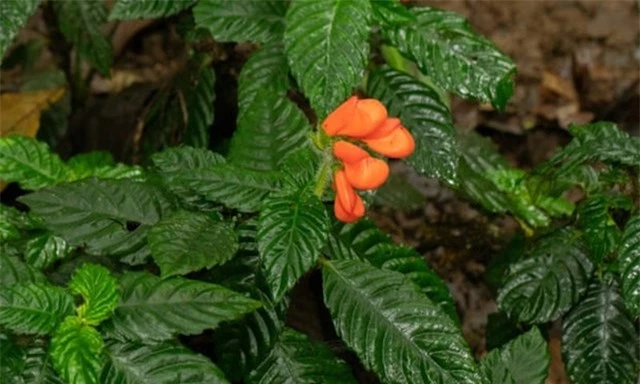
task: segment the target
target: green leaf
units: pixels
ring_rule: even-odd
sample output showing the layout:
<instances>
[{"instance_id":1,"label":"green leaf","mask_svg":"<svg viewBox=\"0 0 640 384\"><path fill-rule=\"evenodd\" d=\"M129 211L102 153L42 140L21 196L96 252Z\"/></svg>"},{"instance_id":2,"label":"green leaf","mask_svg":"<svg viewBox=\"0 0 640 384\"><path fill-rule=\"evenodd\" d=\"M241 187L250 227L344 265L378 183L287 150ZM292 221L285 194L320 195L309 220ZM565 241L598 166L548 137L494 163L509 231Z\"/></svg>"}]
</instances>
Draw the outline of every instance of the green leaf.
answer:
<instances>
[{"instance_id":1,"label":"green leaf","mask_svg":"<svg viewBox=\"0 0 640 384\"><path fill-rule=\"evenodd\" d=\"M382 206L387 206L404 212L416 210L424 206L425 200L425 196L403 175L391 173L386 181L376 192L374 199L375 203Z\"/></svg>"},{"instance_id":2,"label":"green leaf","mask_svg":"<svg viewBox=\"0 0 640 384\"><path fill-rule=\"evenodd\" d=\"M386 39L404 55L417 63L419 68L439 86L464 98L469 98L492 103L497 109L503 109L513 92L514 87L512 77L516 69L515 64L496 47L493 43L477 34L463 17L455 13L427 7L421 7L410 9L418 21L399 25L384 25L381 30Z\"/></svg>"},{"instance_id":3,"label":"green leaf","mask_svg":"<svg viewBox=\"0 0 640 384\"><path fill-rule=\"evenodd\" d=\"M25 245L24 256L26 262L36 268L41 270L46 268L56 261L64 259L72 254L73 248L69 246L65 240L48 232L44 231L39 233L27 241Z\"/></svg>"},{"instance_id":4,"label":"green leaf","mask_svg":"<svg viewBox=\"0 0 640 384\"><path fill-rule=\"evenodd\" d=\"M287 12L284 40L288 60L293 75L309 100L319 120L324 119L329 113L350 96L354 88L358 86L364 74L370 49L369 38L371 22L369 0L323 0L315 1L293 0Z\"/></svg>"},{"instance_id":5,"label":"green leaf","mask_svg":"<svg viewBox=\"0 0 640 384\"><path fill-rule=\"evenodd\" d=\"M5 52L12 42L14 38L27 21L30 16L35 12L41 0L23 0L21 1L7 1L0 3L0 61L1 63Z\"/></svg>"},{"instance_id":6,"label":"green leaf","mask_svg":"<svg viewBox=\"0 0 640 384\"><path fill-rule=\"evenodd\" d=\"M481 371L490 383L536 384L544 384L547 376L550 357L546 342L536 326L526 333L505 344L502 348L491 351L481 362Z\"/></svg>"},{"instance_id":7,"label":"green leaf","mask_svg":"<svg viewBox=\"0 0 640 384\"><path fill-rule=\"evenodd\" d=\"M165 149L164 151L156 153L152 156L152 162L161 174L171 174L212 167L216 165L222 164L226 161L222 156L218 154L203 148L196 148L187 146Z\"/></svg>"},{"instance_id":8,"label":"green leaf","mask_svg":"<svg viewBox=\"0 0 640 384\"><path fill-rule=\"evenodd\" d=\"M231 142L228 157L229 162L238 166L257 171L274 171L287 155L304 146L308 141L307 135L311 132L311 128L302 112L289 100L283 95L279 95L270 88L266 88L258 91L253 100L245 112L238 117L238 127Z\"/></svg>"},{"instance_id":9,"label":"green leaf","mask_svg":"<svg viewBox=\"0 0 640 384\"><path fill-rule=\"evenodd\" d=\"M520 335L523 330L520 325L509 319L505 313L501 312L496 312L488 315L485 333L486 349L490 350L498 348Z\"/></svg>"},{"instance_id":10,"label":"green leaf","mask_svg":"<svg viewBox=\"0 0 640 384\"><path fill-rule=\"evenodd\" d=\"M109 15L109 20L119 20L142 19L146 18L150 19L167 17L175 14L191 6L197 0L173 0L169 1L163 0L117 0Z\"/></svg>"},{"instance_id":11,"label":"green leaf","mask_svg":"<svg viewBox=\"0 0 640 384\"><path fill-rule=\"evenodd\" d=\"M72 246L82 246L89 254L108 255L123 255L145 251L147 230L165 214L171 211L171 204L160 188L151 185L124 180L108 180L86 179L81 181L63 184L21 197L20 200L29 206L33 212L42 217L47 228L55 234L62 237Z\"/></svg>"},{"instance_id":12,"label":"green leaf","mask_svg":"<svg viewBox=\"0 0 640 384\"><path fill-rule=\"evenodd\" d=\"M383 382L400 383L436 382L441 383L477 383L481 381L473 358L455 323L435 304L424 296L418 288L397 272L380 270L358 260L324 261L323 282L325 302L331 313L337 333L358 356L367 368L373 370Z\"/></svg>"},{"instance_id":13,"label":"green leaf","mask_svg":"<svg viewBox=\"0 0 640 384\"><path fill-rule=\"evenodd\" d=\"M81 1L63 1L55 3L59 29L66 39L72 43L77 50L79 55L86 60L101 73L106 76L109 75L110 68L113 60L113 54L111 44L102 30L102 26L107 20L107 15L108 11L105 3L96 3Z\"/></svg>"},{"instance_id":14,"label":"green leaf","mask_svg":"<svg viewBox=\"0 0 640 384\"><path fill-rule=\"evenodd\" d=\"M284 28L284 17L287 7L287 2L275 0L251 1L217 0L200 0L193 10L196 26L202 28L207 29L216 40L222 42L266 42L281 38Z\"/></svg>"},{"instance_id":15,"label":"green leaf","mask_svg":"<svg viewBox=\"0 0 640 384\"><path fill-rule=\"evenodd\" d=\"M592 281L583 300L574 307L563 320L562 354L567 371L574 384L629 384L637 382L638 355L638 337L633 323L626 310L617 285L611 276L605 276L602 282L596 280Z\"/></svg>"},{"instance_id":16,"label":"green leaf","mask_svg":"<svg viewBox=\"0 0 640 384\"><path fill-rule=\"evenodd\" d=\"M68 316L56 331L51 339L50 355L52 359L53 365L62 378L69 384L100 384L99 377L103 364L101 357L104 347L104 343L99 333L92 327L85 324L76 317Z\"/></svg>"},{"instance_id":17,"label":"green leaf","mask_svg":"<svg viewBox=\"0 0 640 384\"><path fill-rule=\"evenodd\" d=\"M309 340L305 335L290 329L285 329L269 355L251 374L248 379L248 384L296 384L308 383L343 384L356 383L349 368L345 363L334 356L330 349L320 343Z\"/></svg>"},{"instance_id":18,"label":"green leaf","mask_svg":"<svg viewBox=\"0 0 640 384\"><path fill-rule=\"evenodd\" d=\"M288 76L289 70L286 57L284 53L284 45L280 42L272 42L262 46L253 53L243 66L238 79L238 97L239 115L242 115L253 103L259 91L263 89L270 89L273 94L285 97L290 84Z\"/></svg>"},{"instance_id":19,"label":"green leaf","mask_svg":"<svg viewBox=\"0 0 640 384\"><path fill-rule=\"evenodd\" d=\"M100 378L100 382L104 384L145 384L149 383L158 384L195 383L228 384L222 372L210 360L203 356L192 352L186 348L176 343L166 342L149 345L129 342L123 343L116 341L109 341L106 346L108 359Z\"/></svg>"},{"instance_id":20,"label":"green leaf","mask_svg":"<svg viewBox=\"0 0 640 384\"><path fill-rule=\"evenodd\" d=\"M234 231L227 224L212 220L208 215L189 212L180 212L178 214L162 220L155 225L149 232L148 239L153 258L160 268L163 277L174 275L182 275L203 269L207 269L230 260L235 254L238 248L237 237Z\"/></svg>"},{"instance_id":21,"label":"green leaf","mask_svg":"<svg viewBox=\"0 0 640 384\"><path fill-rule=\"evenodd\" d=\"M236 319L260 307L261 303L217 285L181 278L162 279L146 273L127 273L120 279L121 291L121 300L112 319L114 337L150 342L170 339L176 334L197 334L206 329L215 328L220 322Z\"/></svg>"},{"instance_id":22,"label":"green leaf","mask_svg":"<svg viewBox=\"0 0 640 384\"><path fill-rule=\"evenodd\" d=\"M634 317L640 316L640 214L637 213L628 220L623 233L619 245L618 256L620 265L621 285L621 291L628 309Z\"/></svg>"},{"instance_id":23,"label":"green leaf","mask_svg":"<svg viewBox=\"0 0 640 384\"><path fill-rule=\"evenodd\" d=\"M499 291L497 300L500 308L508 314L510 318L526 323L544 323L554 320L568 311L579 299L585 291L593 270L593 265L588 257L583 245L574 231L565 229L553 232L539 240L526 256L511 266L503 286Z\"/></svg>"},{"instance_id":24,"label":"green leaf","mask_svg":"<svg viewBox=\"0 0 640 384\"><path fill-rule=\"evenodd\" d=\"M86 324L97 326L104 320L111 316L119 301L118 284L116 278L112 276L109 270L101 266L94 264L86 263L76 270L68 286L71 292L77 295L81 295L83 299L83 303L76 310L79 318Z\"/></svg>"},{"instance_id":25,"label":"green leaf","mask_svg":"<svg viewBox=\"0 0 640 384\"><path fill-rule=\"evenodd\" d=\"M67 168L58 156L52 153L47 145L32 138L21 136L14 135L0 138L0 180L7 182L18 182L22 188L30 190L35 190L56 184L65 180L67 176Z\"/></svg>"},{"instance_id":26,"label":"green leaf","mask_svg":"<svg viewBox=\"0 0 640 384\"><path fill-rule=\"evenodd\" d=\"M185 144L200 148L207 148L209 145L209 131L214 119L214 111L215 95L214 91L215 81L215 72L213 68L209 67L204 67L198 73L195 84L190 84L189 92L186 92L186 99L188 120L185 135L183 139Z\"/></svg>"},{"instance_id":27,"label":"green leaf","mask_svg":"<svg viewBox=\"0 0 640 384\"><path fill-rule=\"evenodd\" d=\"M280 167L281 176L283 185L282 190L297 191L307 188L313 188L319 167L321 166L321 162L329 155L320 151L315 145L305 145L304 147L290 154L282 160Z\"/></svg>"},{"instance_id":28,"label":"green leaf","mask_svg":"<svg viewBox=\"0 0 640 384\"><path fill-rule=\"evenodd\" d=\"M375 20L383 26L390 25L401 25L417 21L416 16L397 0L371 0L372 12Z\"/></svg>"},{"instance_id":29,"label":"green leaf","mask_svg":"<svg viewBox=\"0 0 640 384\"><path fill-rule=\"evenodd\" d=\"M73 307L73 298L61 288L42 283L22 283L3 288L0 292L0 324L16 333L39 334L48 334L68 315L72 313Z\"/></svg>"},{"instance_id":30,"label":"green leaf","mask_svg":"<svg viewBox=\"0 0 640 384\"><path fill-rule=\"evenodd\" d=\"M109 152L99 151L84 153L74 156L68 160L67 165L70 171L68 181L78 180L95 176L104 179L118 179L122 178L131 179L142 179L143 175L143 169L137 166L131 166L120 163L116 164L112 156Z\"/></svg>"},{"instance_id":31,"label":"green leaf","mask_svg":"<svg viewBox=\"0 0 640 384\"><path fill-rule=\"evenodd\" d=\"M291 195L271 197L266 201L260 214L257 234L258 246L265 276L273 297L277 303L305 272L313 266L326 242L329 228L329 219L325 208L321 201L314 195L304 190Z\"/></svg>"},{"instance_id":32,"label":"green leaf","mask_svg":"<svg viewBox=\"0 0 640 384\"><path fill-rule=\"evenodd\" d=\"M4 255L0 250L0 272L0 288L2 288L19 283L26 283L31 282L38 283L46 281L46 277L39 271L27 264L15 256Z\"/></svg>"},{"instance_id":33,"label":"green leaf","mask_svg":"<svg viewBox=\"0 0 640 384\"><path fill-rule=\"evenodd\" d=\"M367 91L369 95L380 100L387 106L390 116L397 116L401 118L402 122L411 132L416 142L416 150L407 161L419 172L428 177L434 177L452 184L456 184L456 171L458 160L458 155L455 142L455 130L449 108L441 102L437 91L431 87L414 79L408 75L390 68L386 67L370 74L367 86Z\"/></svg>"},{"instance_id":34,"label":"green leaf","mask_svg":"<svg viewBox=\"0 0 640 384\"><path fill-rule=\"evenodd\" d=\"M48 354L44 345L38 345L27 348L24 352L24 361L17 383L32 384L64 384L64 383L55 372L52 365L51 358Z\"/></svg>"},{"instance_id":35,"label":"green leaf","mask_svg":"<svg viewBox=\"0 0 640 384\"><path fill-rule=\"evenodd\" d=\"M617 245L620 235L620 231L609 213L609 209L610 199L606 196L601 194L592 196L580 204L578 211L577 225L584 233L583 237L589 249L589 254L595 263L601 262L608 254L612 252Z\"/></svg>"}]
</instances>

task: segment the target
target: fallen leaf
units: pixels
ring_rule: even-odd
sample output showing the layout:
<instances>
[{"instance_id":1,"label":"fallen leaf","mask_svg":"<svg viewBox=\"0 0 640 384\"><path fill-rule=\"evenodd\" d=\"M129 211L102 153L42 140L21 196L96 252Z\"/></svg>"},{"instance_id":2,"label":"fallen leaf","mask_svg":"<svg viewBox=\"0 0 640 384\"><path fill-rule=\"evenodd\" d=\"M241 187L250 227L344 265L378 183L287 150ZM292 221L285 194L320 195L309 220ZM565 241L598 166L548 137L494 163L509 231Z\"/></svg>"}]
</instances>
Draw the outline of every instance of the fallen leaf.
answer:
<instances>
[{"instance_id":1,"label":"fallen leaf","mask_svg":"<svg viewBox=\"0 0 640 384\"><path fill-rule=\"evenodd\" d=\"M37 134L39 128L41 112L60 99L65 92L64 88L58 88L56 89L17 93L4 93L0 95L0 136L6 136L10 134L19 134L24 136L33 137Z\"/></svg>"}]
</instances>

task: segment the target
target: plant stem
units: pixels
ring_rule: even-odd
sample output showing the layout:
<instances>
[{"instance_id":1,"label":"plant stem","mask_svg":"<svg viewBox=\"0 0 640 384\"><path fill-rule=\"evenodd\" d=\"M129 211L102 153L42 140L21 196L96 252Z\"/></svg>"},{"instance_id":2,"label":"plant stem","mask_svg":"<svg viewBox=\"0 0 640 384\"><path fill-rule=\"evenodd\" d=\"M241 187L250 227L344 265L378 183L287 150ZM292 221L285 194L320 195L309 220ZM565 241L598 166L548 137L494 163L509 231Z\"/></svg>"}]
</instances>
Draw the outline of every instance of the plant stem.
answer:
<instances>
[{"instance_id":1,"label":"plant stem","mask_svg":"<svg viewBox=\"0 0 640 384\"><path fill-rule=\"evenodd\" d=\"M314 194L321 199L327 184L330 174L332 164L333 160L331 156L325 154L323 161L316 175L316 181L314 189Z\"/></svg>"}]
</instances>

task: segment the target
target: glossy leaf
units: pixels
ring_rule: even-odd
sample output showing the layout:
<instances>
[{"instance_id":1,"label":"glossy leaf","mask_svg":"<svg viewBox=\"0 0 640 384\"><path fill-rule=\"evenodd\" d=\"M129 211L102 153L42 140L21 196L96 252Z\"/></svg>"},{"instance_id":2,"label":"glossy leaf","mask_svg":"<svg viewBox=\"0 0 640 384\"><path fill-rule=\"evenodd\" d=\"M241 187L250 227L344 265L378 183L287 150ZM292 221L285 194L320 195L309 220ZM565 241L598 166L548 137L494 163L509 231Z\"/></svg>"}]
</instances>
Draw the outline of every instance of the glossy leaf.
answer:
<instances>
[{"instance_id":1,"label":"glossy leaf","mask_svg":"<svg viewBox=\"0 0 640 384\"><path fill-rule=\"evenodd\" d=\"M189 212L181 212L157 223L150 231L148 237L149 244L154 260L159 267L163 276L182 275L203 269L207 269L230 260L235 254L238 247L236 234L227 224L212 220L208 215Z\"/></svg>"},{"instance_id":2,"label":"glossy leaf","mask_svg":"<svg viewBox=\"0 0 640 384\"><path fill-rule=\"evenodd\" d=\"M164 342L151 345L146 345L133 342L122 343L117 341L109 341L106 346L107 361L100 378L100 382L104 384L142 384L151 383L156 384L197 383L228 384L223 374L210 360L203 356L192 352L179 344L171 342Z\"/></svg>"},{"instance_id":3,"label":"glossy leaf","mask_svg":"<svg viewBox=\"0 0 640 384\"><path fill-rule=\"evenodd\" d=\"M562 347L563 359L569 376L574 384L629 384L637 382L638 353L638 337L632 321L626 310L624 303L620 295L618 286L611 277L605 275L604 281L592 281L583 300L574 307L563 320L563 330Z\"/></svg>"},{"instance_id":4,"label":"glossy leaf","mask_svg":"<svg viewBox=\"0 0 640 384\"><path fill-rule=\"evenodd\" d=\"M96 151L94 152L84 153L76 155L68 160L67 165L69 169L69 174L68 181L78 180L93 177L104 179L128 179L143 180L143 174L142 167L126 165L121 163L116 163L112 156L109 152Z\"/></svg>"},{"instance_id":5,"label":"glossy leaf","mask_svg":"<svg viewBox=\"0 0 640 384\"><path fill-rule=\"evenodd\" d=\"M323 286L325 302L331 313L337 333L358 356L367 368L373 370L383 382L396 383L436 382L441 383L479 383L480 379L474 360L457 326L437 305L423 295L415 285L411 283L402 275L396 272L377 269L365 263L356 260L326 261L323 266Z\"/></svg>"},{"instance_id":6,"label":"glossy leaf","mask_svg":"<svg viewBox=\"0 0 640 384\"><path fill-rule=\"evenodd\" d=\"M207 29L217 41L226 42L266 42L281 38L284 28L284 17L287 7L287 2L275 0L253 1L213 0L200 0L193 10L196 26Z\"/></svg>"},{"instance_id":7,"label":"glossy leaf","mask_svg":"<svg viewBox=\"0 0 640 384\"><path fill-rule=\"evenodd\" d=\"M116 278L112 276L107 269L99 265L86 263L76 270L68 286L72 294L80 295L83 299L83 303L76 308L78 317L86 324L96 326L112 314L119 300L118 285Z\"/></svg>"},{"instance_id":8,"label":"glossy leaf","mask_svg":"<svg viewBox=\"0 0 640 384\"><path fill-rule=\"evenodd\" d=\"M0 272L0 288L4 289L4 287L10 286L19 283L26 283L31 282L38 283L46 281L46 277L38 270L25 263L16 256L12 256L4 254L0 250Z\"/></svg>"},{"instance_id":9,"label":"glossy leaf","mask_svg":"<svg viewBox=\"0 0 640 384\"><path fill-rule=\"evenodd\" d=\"M54 235L48 232L40 232L25 243L24 257L26 262L35 268L40 269L45 269L57 260L61 260L69 256L73 250L63 238Z\"/></svg>"},{"instance_id":10,"label":"glossy leaf","mask_svg":"<svg viewBox=\"0 0 640 384\"><path fill-rule=\"evenodd\" d=\"M214 111L215 95L214 91L215 83L215 72L213 68L206 67L199 70L195 85L190 84L191 87L186 94L187 112L188 118L186 130L183 140L186 145L190 145L199 148L206 148L209 146L210 136L209 131L214 120Z\"/></svg>"},{"instance_id":11,"label":"glossy leaf","mask_svg":"<svg viewBox=\"0 0 640 384\"><path fill-rule=\"evenodd\" d=\"M43 345L36 345L24 349L23 364L18 376L16 378L16 384L65 384L56 373L51 362L51 358L48 354L46 347ZM13 384L10 380L9 382Z\"/></svg>"},{"instance_id":12,"label":"glossy leaf","mask_svg":"<svg viewBox=\"0 0 640 384\"><path fill-rule=\"evenodd\" d=\"M372 11L375 21L386 27L388 25L401 25L417 21L416 16L398 0L372 0L371 3L372 7Z\"/></svg>"},{"instance_id":13,"label":"glossy leaf","mask_svg":"<svg viewBox=\"0 0 640 384\"><path fill-rule=\"evenodd\" d=\"M171 16L191 6L197 0L173 0L169 1L163 0L117 0L109 15L109 20L118 20L141 19L147 18L151 19Z\"/></svg>"},{"instance_id":14,"label":"glossy leaf","mask_svg":"<svg viewBox=\"0 0 640 384\"><path fill-rule=\"evenodd\" d=\"M640 316L640 214L637 213L629 219L623 232L619 245L618 256L620 265L621 285L622 296L624 297L625 303L630 313L635 317Z\"/></svg>"},{"instance_id":15,"label":"glossy leaf","mask_svg":"<svg viewBox=\"0 0 640 384\"><path fill-rule=\"evenodd\" d=\"M22 188L29 190L34 190L53 185L63 181L67 178L67 168L61 160L58 155L52 153L47 145L32 138L14 135L0 138L0 180L7 182L18 182Z\"/></svg>"},{"instance_id":16,"label":"glossy leaf","mask_svg":"<svg viewBox=\"0 0 640 384\"><path fill-rule=\"evenodd\" d=\"M258 246L265 276L273 297L276 302L280 300L289 289L296 283L298 279L314 265L326 241L329 228L329 219L325 208L321 201L313 194L303 191L292 195L272 197L266 201L260 214L257 234Z\"/></svg>"},{"instance_id":17,"label":"glossy leaf","mask_svg":"<svg viewBox=\"0 0 640 384\"><path fill-rule=\"evenodd\" d=\"M601 262L609 253L613 251L617 244L620 236L620 231L609 213L609 199L603 195L595 195L586 200L579 206L577 223L579 228L584 231L584 238L585 242L589 248L589 254L594 262Z\"/></svg>"},{"instance_id":18,"label":"glossy leaf","mask_svg":"<svg viewBox=\"0 0 640 384\"><path fill-rule=\"evenodd\" d=\"M153 163L160 173L165 174L170 174L211 167L225 162L224 158L218 154L203 148L196 148L187 146L166 149L153 155L152 158Z\"/></svg>"},{"instance_id":19,"label":"glossy leaf","mask_svg":"<svg viewBox=\"0 0 640 384\"><path fill-rule=\"evenodd\" d=\"M292 73L316 112L318 118L322 120L334 109L348 98L363 76L369 54L370 14L370 3L366 0L320 0L316 1L294 0L289 7L286 16L286 27L284 36L285 50Z\"/></svg>"},{"instance_id":20,"label":"glossy leaf","mask_svg":"<svg viewBox=\"0 0 640 384\"><path fill-rule=\"evenodd\" d=\"M49 352L54 366L56 370L66 383L71 384L100 384L99 377L103 364L101 357L104 347L104 343L99 333L93 327L83 324L81 320L76 317L68 316L53 335Z\"/></svg>"},{"instance_id":21,"label":"glossy leaf","mask_svg":"<svg viewBox=\"0 0 640 384\"><path fill-rule=\"evenodd\" d=\"M5 1L0 4L0 61L1 63L5 52L12 42L14 38L27 21L30 16L35 12L41 0L24 0L22 1Z\"/></svg>"},{"instance_id":22,"label":"glossy leaf","mask_svg":"<svg viewBox=\"0 0 640 384\"><path fill-rule=\"evenodd\" d=\"M42 283L22 283L3 288L0 292L0 325L17 333L36 334L48 334L68 315L73 312L73 297L61 288Z\"/></svg>"},{"instance_id":23,"label":"glossy leaf","mask_svg":"<svg viewBox=\"0 0 640 384\"><path fill-rule=\"evenodd\" d=\"M121 300L112 319L113 335L121 339L139 340L145 343L170 339L176 334L197 334L206 329L215 328L220 322L236 319L260 307L260 302L248 298L218 285L180 278L161 279L147 273L127 273L121 279Z\"/></svg>"}]
</instances>

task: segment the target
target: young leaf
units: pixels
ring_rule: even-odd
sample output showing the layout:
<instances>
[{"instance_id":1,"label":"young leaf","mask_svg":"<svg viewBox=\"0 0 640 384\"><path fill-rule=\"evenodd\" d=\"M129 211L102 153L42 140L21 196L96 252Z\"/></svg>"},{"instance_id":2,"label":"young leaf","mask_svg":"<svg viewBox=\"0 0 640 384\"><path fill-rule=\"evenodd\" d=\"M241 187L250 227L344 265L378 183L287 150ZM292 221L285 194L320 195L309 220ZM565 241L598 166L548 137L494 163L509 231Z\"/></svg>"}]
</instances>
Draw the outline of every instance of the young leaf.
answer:
<instances>
[{"instance_id":1,"label":"young leaf","mask_svg":"<svg viewBox=\"0 0 640 384\"><path fill-rule=\"evenodd\" d=\"M589 259L583 245L574 231L561 229L541 239L529 253L527 257L522 259L511 266L503 286L499 291L497 300L499 307L507 313L510 318L526 323L543 323L554 320L568 311L578 300L585 291L593 270L593 265Z\"/></svg>"},{"instance_id":2,"label":"young leaf","mask_svg":"<svg viewBox=\"0 0 640 384\"><path fill-rule=\"evenodd\" d=\"M81 1L63 1L55 3L59 29L67 40L73 43L79 54L101 73L106 76L109 74L110 69L113 59L113 54L111 44L102 30L102 25L107 21L107 8L105 3L101 2L97 3Z\"/></svg>"},{"instance_id":3,"label":"young leaf","mask_svg":"<svg viewBox=\"0 0 640 384\"><path fill-rule=\"evenodd\" d=\"M170 1L162 0L117 0L109 15L109 20L119 20L142 19L146 18L150 19L167 17L175 14L191 6L197 0L174 0Z\"/></svg>"},{"instance_id":4,"label":"young leaf","mask_svg":"<svg viewBox=\"0 0 640 384\"><path fill-rule=\"evenodd\" d=\"M589 254L595 263L601 262L609 253L613 251L617 244L620 236L620 231L609 213L609 198L604 195L594 195L582 203L578 210L577 226L584 231L584 239L590 251Z\"/></svg>"},{"instance_id":5,"label":"young leaf","mask_svg":"<svg viewBox=\"0 0 640 384\"><path fill-rule=\"evenodd\" d=\"M61 288L42 283L24 283L5 287L0 292L0 325L18 333L37 334L46 334L51 332L57 325L62 320L73 311L73 297Z\"/></svg>"},{"instance_id":6,"label":"young leaf","mask_svg":"<svg viewBox=\"0 0 640 384\"><path fill-rule=\"evenodd\" d=\"M289 100L283 95L276 94L273 90L266 88L257 93L245 112L239 116L237 130L234 134L228 156L228 161L235 165L257 171L275 171L280 162L291 152L304 146L311 129L303 113Z\"/></svg>"},{"instance_id":7,"label":"young leaf","mask_svg":"<svg viewBox=\"0 0 640 384\"><path fill-rule=\"evenodd\" d=\"M386 25L381 29L383 34L402 54L415 61L421 70L439 86L464 98L470 98L492 103L497 109L503 109L513 92L513 82L512 77L516 69L515 64L497 49L494 44L475 33L464 18L455 13L427 7L410 9L418 21L399 25Z\"/></svg>"},{"instance_id":8,"label":"young leaf","mask_svg":"<svg viewBox=\"0 0 640 384\"><path fill-rule=\"evenodd\" d=\"M567 371L574 384L631 384L637 382L638 353L638 337L631 319L627 313L617 285L612 277L605 275L603 281L592 281L583 300L574 307L563 320L562 352Z\"/></svg>"},{"instance_id":9,"label":"young leaf","mask_svg":"<svg viewBox=\"0 0 640 384\"><path fill-rule=\"evenodd\" d=\"M194 383L229 384L222 372L210 360L203 356L192 352L186 348L176 343L168 342L146 345L133 342L122 343L114 340L107 342L106 351L108 358L101 375L100 382L104 384L139 384L148 383L159 384Z\"/></svg>"},{"instance_id":10,"label":"young leaf","mask_svg":"<svg viewBox=\"0 0 640 384\"><path fill-rule=\"evenodd\" d=\"M416 141L416 148L414 154L407 160L413 167L425 176L438 178L452 185L456 183L456 171L458 160L458 155L455 142L455 130L449 108L441 102L436 90L404 73L386 67L370 74L367 86L367 91L369 95L380 100L387 106L390 116L397 116L401 118L402 122L412 133Z\"/></svg>"},{"instance_id":11,"label":"young leaf","mask_svg":"<svg viewBox=\"0 0 640 384\"><path fill-rule=\"evenodd\" d=\"M41 0L25 0L21 1L3 1L0 5L0 63L6 50L11 44L14 38L18 33L22 26L26 23L28 18L35 12Z\"/></svg>"},{"instance_id":12,"label":"young leaf","mask_svg":"<svg viewBox=\"0 0 640 384\"><path fill-rule=\"evenodd\" d=\"M627 307L630 313L635 317L640 316L640 214L637 213L629 219L623 232L619 245L618 256L620 265L621 283L621 290Z\"/></svg>"},{"instance_id":13,"label":"young leaf","mask_svg":"<svg viewBox=\"0 0 640 384\"><path fill-rule=\"evenodd\" d=\"M67 168L58 156L52 153L47 145L32 138L14 135L0 138L0 180L7 182L19 182L22 188L30 190L35 190L62 182L67 178Z\"/></svg>"},{"instance_id":14,"label":"young leaf","mask_svg":"<svg viewBox=\"0 0 640 384\"><path fill-rule=\"evenodd\" d=\"M47 228L64 239L72 246L84 246L86 252L93 254L122 255L139 251L145 247L147 230L165 214L172 210L171 204L160 188L151 185L124 180L108 180L86 179L81 181L63 184L21 197L20 200L29 206L33 212L42 217Z\"/></svg>"},{"instance_id":15,"label":"young leaf","mask_svg":"<svg viewBox=\"0 0 640 384\"><path fill-rule=\"evenodd\" d=\"M234 231L227 224L212 220L208 215L189 212L181 212L157 223L150 231L148 237L149 244L153 258L160 268L163 277L174 275L182 275L203 269L207 269L230 260L235 254L238 248L237 237Z\"/></svg>"},{"instance_id":16,"label":"young leaf","mask_svg":"<svg viewBox=\"0 0 640 384\"><path fill-rule=\"evenodd\" d=\"M83 299L83 304L76 308L78 317L86 324L96 326L111 315L119 301L118 285L115 277L113 277L107 269L99 265L87 263L78 268L74 274L68 286L71 292L77 295L81 295Z\"/></svg>"},{"instance_id":17,"label":"young leaf","mask_svg":"<svg viewBox=\"0 0 640 384\"><path fill-rule=\"evenodd\" d=\"M309 383L342 384L356 383L348 366L342 361L336 358L331 351L323 344L309 340L307 336L291 329L285 329L269 355L249 376L248 384L280 384Z\"/></svg>"},{"instance_id":18,"label":"young leaf","mask_svg":"<svg viewBox=\"0 0 640 384\"><path fill-rule=\"evenodd\" d=\"M338 334L356 353L367 368L373 370L383 382L402 383L433 382L444 383L477 383L481 382L474 360L455 323L401 274L392 271L380 270L357 260L323 262L323 286L325 302L330 311Z\"/></svg>"},{"instance_id":19,"label":"young leaf","mask_svg":"<svg viewBox=\"0 0 640 384\"><path fill-rule=\"evenodd\" d=\"M364 73L369 54L370 14L370 3L366 0L320 0L316 1L294 0L286 13L286 26L284 38L285 48L292 73L306 95L320 120L324 119L328 114L348 97L359 83Z\"/></svg>"},{"instance_id":20,"label":"young leaf","mask_svg":"<svg viewBox=\"0 0 640 384\"><path fill-rule=\"evenodd\" d=\"M544 384L547 376L550 357L546 342L537 327L533 327L531 330L509 342L499 349L495 349L488 354L481 362L480 367L484 376L490 383L537 384Z\"/></svg>"},{"instance_id":21,"label":"young leaf","mask_svg":"<svg viewBox=\"0 0 640 384\"><path fill-rule=\"evenodd\" d=\"M209 130L214 120L214 109L215 95L214 91L215 79L215 72L213 68L209 67L205 67L199 71L195 85L190 84L191 87L186 94L186 99L188 119L183 141L187 145L199 148L207 148L209 145Z\"/></svg>"},{"instance_id":22,"label":"young leaf","mask_svg":"<svg viewBox=\"0 0 640 384\"><path fill-rule=\"evenodd\" d=\"M314 195L304 190L291 195L273 197L265 201L259 220L257 237L260 256L263 263L263 269L274 300L279 301L301 276L313 266L326 241L329 228L329 219L325 208L321 201Z\"/></svg>"},{"instance_id":23,"label":"young leaf","mask_svg":"<svg viewBox=\"0 0 640 384\"><path fill-rule=\"evenodd\" d=\"M217 285L180 278L161 279L148 273L127 273L121 279L121 300L112 318L113 334L120 338L150 342L170 339L176 334L197 334L206 329L215 328L220 322L236 319L260 307L261 303Z\"/></svg>"},{"instance_id":24,"label":"young leaf","mask_svg":"<svg viewBox=\"0 0 640 384\"><path fill-rule=\"evenodd\" d=\"M226 42L266 42L281 38L284 28L284 17L287 7L287 2L275 0L251 1L217 0L200 0L193 10L196 26L208 30L217 41Z\"/></svg>"},{"instance_id":25,"label":"young leaf","mask_svg":"<svg viewBox=\"0 0 640 384\"><path fill-rule=\"evenodd\" d=\"M55 332L51 340L50 354L54 367L67 384L100 384L99 377L103 364L101 357L104 347L104 343L99 333L92 327L85 324L77 318L69 315Z\"/></svg>"},{"instance_id":26,"label":"young leaf","mask_svg":"<svg viewBox=\"0 0 640 384\"><path fill-rule=\"evenodd\" d=\"M46 268L56 261L61 260L69 256L73 250L63 238L54 235L47 231L43 231L30 239L25 243L24 257L25 261L33 267L41 270Z\"/></svg>"},{"instance_id":27,"label":"young leaf","mask_svg":"<svg viewBox=\"0 0 640 384\"><path fill-rule=\"evenodd\" d=\"M26 283L31 282L38 283L46 281L46 277L39 271L27 264L26 264L16 256L11 256L4 254L0 250L0 272L0 288L2 288L19 283Z\"/></svg>"}]
</instances>

